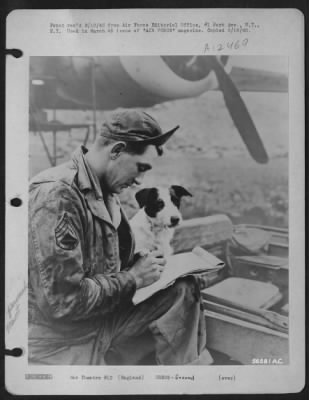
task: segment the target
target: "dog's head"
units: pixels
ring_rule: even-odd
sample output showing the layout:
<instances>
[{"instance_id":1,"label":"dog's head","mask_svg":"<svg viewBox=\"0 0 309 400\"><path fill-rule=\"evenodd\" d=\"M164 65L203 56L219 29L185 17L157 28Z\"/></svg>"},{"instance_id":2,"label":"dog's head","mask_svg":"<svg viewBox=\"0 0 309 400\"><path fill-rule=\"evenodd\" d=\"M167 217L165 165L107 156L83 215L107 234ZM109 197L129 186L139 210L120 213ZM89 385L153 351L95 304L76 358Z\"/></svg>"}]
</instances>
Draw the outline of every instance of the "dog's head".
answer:
<instances>
[{"instance_id":1,"label":"dog's head","mask_svg":"<svg viewBox=\"0 0 309 400\"><path fill-rule=\"evenodd\" d=\"M177 226L181 222L182 218L179 209L182 196L193 196L186 189L181 186L174 185L169 188L146 188L137 192L135 196L140 208L144 208L146 214L153 219L156 225L173 228Z\"/></svg>"}]
</instances>

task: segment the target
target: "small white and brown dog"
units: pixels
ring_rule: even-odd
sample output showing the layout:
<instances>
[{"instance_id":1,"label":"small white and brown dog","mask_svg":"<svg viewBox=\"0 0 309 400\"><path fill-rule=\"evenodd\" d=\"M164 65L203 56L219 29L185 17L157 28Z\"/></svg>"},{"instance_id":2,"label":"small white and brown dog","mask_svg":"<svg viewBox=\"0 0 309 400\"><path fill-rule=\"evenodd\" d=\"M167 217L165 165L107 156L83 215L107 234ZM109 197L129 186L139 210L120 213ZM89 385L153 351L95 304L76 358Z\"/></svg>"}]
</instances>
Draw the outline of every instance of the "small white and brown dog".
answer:
<instances>
[{"instance_id":1,"label":"small white and brown dog","mask_svg":"<svg viewBox=\"0 0 309 400\"><path fill-rule=\"evenodd\" d=\"M130 224L135 237L136 247L135 249L136 253L155 250L157 249L162 251L165 257L174 253L170 243L173 237L176 226L183 220L179 209L182 196L193 196L186 189L181 186L174 185L169 188L146 188L139 191L135 194L136 199L140 207L140 209L130 221Z\"/></svg>"}]
</instances>

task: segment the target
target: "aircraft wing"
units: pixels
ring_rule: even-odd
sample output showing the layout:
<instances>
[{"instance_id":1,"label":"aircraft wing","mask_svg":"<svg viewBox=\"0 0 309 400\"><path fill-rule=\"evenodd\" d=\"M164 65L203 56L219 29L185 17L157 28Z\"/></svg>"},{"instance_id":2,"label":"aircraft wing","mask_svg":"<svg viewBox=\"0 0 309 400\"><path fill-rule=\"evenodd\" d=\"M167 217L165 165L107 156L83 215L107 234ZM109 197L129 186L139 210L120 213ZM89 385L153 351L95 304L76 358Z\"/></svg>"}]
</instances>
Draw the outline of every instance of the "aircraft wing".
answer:
<instances>
[{"instance_id":1,"label":"aircraft wing","mask_svg":"<svg viewBox=\"0 0 309 400\"><path fill-rule=\"evenodd\" d=\"M288 79L287 75L280 73L270 71L244 68L233 66L230 75L231 78L240 92L244 91L247 92L288 92Z\"/></svg>"}]
</instances>

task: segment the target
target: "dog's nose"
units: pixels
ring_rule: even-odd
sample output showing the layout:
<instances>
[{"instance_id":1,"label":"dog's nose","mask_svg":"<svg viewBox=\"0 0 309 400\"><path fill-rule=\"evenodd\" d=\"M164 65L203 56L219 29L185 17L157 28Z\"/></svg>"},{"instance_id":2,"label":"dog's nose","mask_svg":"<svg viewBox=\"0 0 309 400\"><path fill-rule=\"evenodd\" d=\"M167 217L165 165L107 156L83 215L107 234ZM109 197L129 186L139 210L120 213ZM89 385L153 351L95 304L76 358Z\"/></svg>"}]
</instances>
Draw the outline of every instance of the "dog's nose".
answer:
<instances>
[{"instance_id":1,"label":"dog's nose","mask_svg":"<svg viewBox=\"0 0 309 400\"><path fill-rule=\"evenodd\" d=\"M171 219L171 225L173 226L175 226L179 223L180 219L180 218L176 216L172 216Z\"/></svg>"}]
</instances>

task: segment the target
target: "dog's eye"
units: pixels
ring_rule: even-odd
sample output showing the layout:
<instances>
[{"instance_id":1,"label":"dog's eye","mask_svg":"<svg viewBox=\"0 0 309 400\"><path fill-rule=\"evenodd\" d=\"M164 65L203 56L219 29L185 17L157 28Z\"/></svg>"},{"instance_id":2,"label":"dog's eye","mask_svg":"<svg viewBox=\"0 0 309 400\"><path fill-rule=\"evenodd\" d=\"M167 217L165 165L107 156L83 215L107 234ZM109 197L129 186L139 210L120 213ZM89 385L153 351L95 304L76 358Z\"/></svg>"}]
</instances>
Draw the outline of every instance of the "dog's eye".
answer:
<instances>
[{"instance_id":1,"label":"dog's eye","mask_svg":"<svg viewBox=\"0 0 309 400\"><path fill-rule=\"evenodd\" d=\"M163 200L158 200L157 203L158 208L160 209L164 208L164 204L165 205Z\"/></svg>"}]
</instances>

